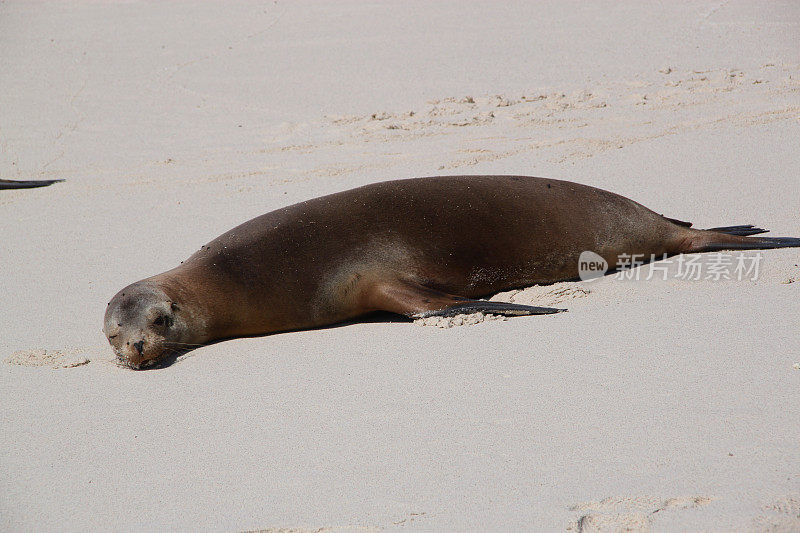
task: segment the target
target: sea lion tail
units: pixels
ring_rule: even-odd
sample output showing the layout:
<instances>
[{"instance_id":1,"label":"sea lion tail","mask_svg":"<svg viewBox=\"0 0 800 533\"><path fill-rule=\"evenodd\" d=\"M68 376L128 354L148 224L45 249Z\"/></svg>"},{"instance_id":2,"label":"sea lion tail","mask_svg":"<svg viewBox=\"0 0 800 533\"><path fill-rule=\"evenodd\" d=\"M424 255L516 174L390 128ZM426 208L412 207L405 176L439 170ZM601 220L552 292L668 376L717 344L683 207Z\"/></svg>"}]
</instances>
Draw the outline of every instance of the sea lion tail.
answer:
<instances>
[{"instance_id":1,"label":"sea lion tail","mask_svg":"<svg viewBox=\"0 0 800 533\"><path fill-rule=\"evenodd\" d=\"M693 237L689 240L688 249L684 250L685 253L702 252L710 252L728 250L749 250L800 247L800 238L788 237L754 237L754 235L769 232L767 230L750 225L742 225L738 226L728 226L695 231Z\"/></svg>"}]
</instances>

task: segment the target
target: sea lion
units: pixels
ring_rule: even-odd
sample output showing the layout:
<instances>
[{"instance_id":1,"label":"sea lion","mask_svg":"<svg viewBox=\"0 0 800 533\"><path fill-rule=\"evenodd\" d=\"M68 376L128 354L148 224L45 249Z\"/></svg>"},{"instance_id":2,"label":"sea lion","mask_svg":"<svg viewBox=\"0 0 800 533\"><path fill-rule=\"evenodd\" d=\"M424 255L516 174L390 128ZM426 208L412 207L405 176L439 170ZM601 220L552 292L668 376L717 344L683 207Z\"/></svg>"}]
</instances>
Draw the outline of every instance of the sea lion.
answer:
<instances>
[{"instance_id":1,"label":"sea lion","mask_svg":"<svg viewBox=\"0 0 800 533\"><path fill-rule=\"evenodd\" d=\"M380 310L414 317L480 311L510 315L545 314L560 310L484 301L477 299L507 289L578 278L579 254L593 250L614 269L623 254L647 257L729 249L750 249L800 246L800 239L751 237L766 230L749 226L730 226L705 230L691 229L691 224L664 217L625 197L589 186L552 179L518 176L454 176L410 179L377 183L295 204L252 219L211 241L178 267L125 287L111 300L105 314L104 331L120 361L133 368L145 367L176 351L222 339L325 326Z\"/></svg>"}]
</instances>

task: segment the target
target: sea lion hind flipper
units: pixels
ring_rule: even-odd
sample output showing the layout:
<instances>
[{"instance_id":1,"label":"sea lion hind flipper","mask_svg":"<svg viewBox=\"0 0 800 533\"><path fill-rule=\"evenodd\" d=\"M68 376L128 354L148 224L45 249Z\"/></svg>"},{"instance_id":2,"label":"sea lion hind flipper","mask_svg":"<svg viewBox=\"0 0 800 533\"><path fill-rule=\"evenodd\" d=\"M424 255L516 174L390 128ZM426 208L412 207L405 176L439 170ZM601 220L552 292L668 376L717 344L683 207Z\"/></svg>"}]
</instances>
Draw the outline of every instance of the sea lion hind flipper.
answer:
<instances>
[{"instance_id":1,"label":"sea lion hind flipper","mask_svg":"<svg viewBox=\"0 0 800 533\"><path fill-rule=\"evenodd\" d=\"M677 253L715 252L722 251L772 249L781 248L800 247L800 238L788 237L769 237L751 236L766 232L760 228L741 226L743 227L728 227L719 229L701 230L695 230L693 237L684 241L684 246Z\"/></svg>"},{"instance_id":2,"label":"sea lion hind flipper","mask_svg":"<svg viewBox=\"0 0 800 533\"><path fill-rule=\"evenodd\" d=\"M730 235L749 236L769 232L769 230L756 227L752 225L738 225L736 226L730 226L710 228L707 231L713 231Z\"/></svg>"},{"instance_id":3,"label":"sea lion hind flipper","mask_svg":"<svg viewBox=\"0 0 800 533\"><path fill-rule=\"evenodd\" d=\"M374 288L371 297L371 306L377 310L392 312L405 315L412 318L422 318L432 316L450 316L480 312L509 316L518 316L559 313L566 310L553 308L531 306L502 302L479 300L449 294L413 282L399 281L385 282Z\"/></svg>"},{"instance_id":4,"label":"sea lion hind flipper","mask_svg":"<svg viewBox=\"0 0 800 533\"><path fill-rule=\"evenodd\" d=\"M786 237L775 237L771 238L765 237L742 237L743 241L735 242L730 241L716 242L711 242L705 245L701 251L706 252L710 252L732 250L755 250L800 247L800 238Z\"/></svg>"}]
</instances>

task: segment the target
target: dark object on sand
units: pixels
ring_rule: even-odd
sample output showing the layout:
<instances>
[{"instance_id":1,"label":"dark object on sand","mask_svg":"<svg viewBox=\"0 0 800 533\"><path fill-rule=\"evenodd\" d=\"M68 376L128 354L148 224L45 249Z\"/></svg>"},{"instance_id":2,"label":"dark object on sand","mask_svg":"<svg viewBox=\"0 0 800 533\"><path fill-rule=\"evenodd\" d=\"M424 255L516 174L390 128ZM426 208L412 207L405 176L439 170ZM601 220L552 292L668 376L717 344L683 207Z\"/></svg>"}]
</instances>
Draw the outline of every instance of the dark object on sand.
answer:
<instances>
[{"instance_id":1,"label":"dark object on sand","mask_svg":"<svg viewBox=\"0 0 800 533\"><path fill-rule=\"evenodd\" d=\"M22 189L42 187L48 186L54 183L64 181L63 179L47 180L37 180L21 181L0 179L0 190L5 189Z\"/></svg>"}]
</instances>

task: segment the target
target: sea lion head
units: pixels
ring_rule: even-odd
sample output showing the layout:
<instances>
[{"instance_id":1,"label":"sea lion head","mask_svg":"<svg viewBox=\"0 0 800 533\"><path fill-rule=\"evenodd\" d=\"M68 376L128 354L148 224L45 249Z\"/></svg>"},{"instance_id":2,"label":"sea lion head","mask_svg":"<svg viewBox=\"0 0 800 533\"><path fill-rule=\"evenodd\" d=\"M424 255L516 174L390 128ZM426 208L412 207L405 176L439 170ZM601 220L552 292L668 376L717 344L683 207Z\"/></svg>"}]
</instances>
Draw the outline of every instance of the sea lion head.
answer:
<instances>
[{"instance_id":1,"label":"sea lion head","mask_svg":"<svg viewBox=\"0 0 800 533\"><path fill-rule=\"evenodd\" d=\"M139 369L152 365L166 355L180 351L186 344L189 330L186 319L181 312L180 303L171 298L159 285L151 281L143 280L128 286L115 295L109 303L105 314L103 330L120 362L129 368Z\"/></svg>"}]
</instances>

